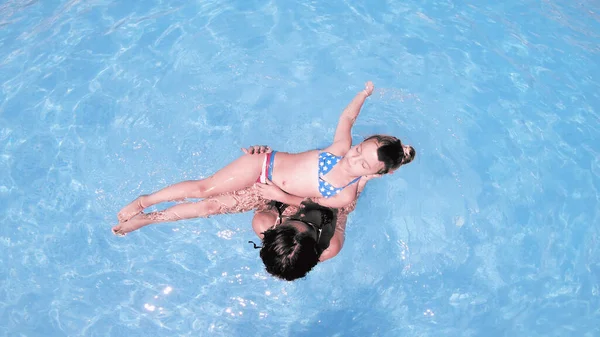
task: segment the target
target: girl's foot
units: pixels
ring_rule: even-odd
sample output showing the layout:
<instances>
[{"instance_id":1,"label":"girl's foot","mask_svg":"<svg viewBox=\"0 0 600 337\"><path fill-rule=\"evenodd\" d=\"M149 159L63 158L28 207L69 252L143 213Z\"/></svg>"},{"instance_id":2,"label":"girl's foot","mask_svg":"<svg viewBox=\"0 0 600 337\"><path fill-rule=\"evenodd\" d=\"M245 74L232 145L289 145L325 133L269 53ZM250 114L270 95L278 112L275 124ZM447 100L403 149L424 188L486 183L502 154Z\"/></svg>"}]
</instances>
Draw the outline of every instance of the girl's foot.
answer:
<instances>
[{"instance_id":1,"label":"girl's foot","mask_svg":"<svg viewBox=\"0 0 600 337\"><path fill-rule=\"evenodd\" d=\"M112 228L112 233L118 236L123 236L130 232L137 230L142 227L155 223L170 222L181 220L181 218L176 213L172 212L159 211L146 214L144 213L140 213L131 218L125 222L121 222Z\"/></svg>"},{"instance_id":2,"label":"girl's foot","mask_svg":"<svg viewBox=\"0 0 600 337\"><path fill-rule=\"evenodd\" d=\"M122 222L111 228L114 235L120 236L124 236L128 233L136 230L150 223L142 213L131 218L127 222Z\"/></svg>"},{"instance_id":3,"label":"girl's foot","mask_svg":"<svg viewBox=\"0 0 600 337\"><path fill-rule=\"evenodd\" d=\"M120 223L126 222L143 211L145 207L143 206L142 202L146 195L142 195L137 198L129 204L120 210L117 216Z\"/></svg>"}]
</instances>

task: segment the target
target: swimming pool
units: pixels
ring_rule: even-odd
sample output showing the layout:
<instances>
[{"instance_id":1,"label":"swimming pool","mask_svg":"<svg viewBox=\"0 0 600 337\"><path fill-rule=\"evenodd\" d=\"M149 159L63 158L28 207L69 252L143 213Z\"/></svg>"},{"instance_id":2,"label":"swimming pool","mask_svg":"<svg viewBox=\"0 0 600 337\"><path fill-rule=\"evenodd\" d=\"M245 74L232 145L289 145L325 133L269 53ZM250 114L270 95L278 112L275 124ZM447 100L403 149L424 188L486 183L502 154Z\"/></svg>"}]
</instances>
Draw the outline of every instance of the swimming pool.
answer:
<instances>
[{"instance_id":1,"label":"swimming pool","mask_svg":"<svg viewBox=\"0 0 600 337\"><path fill-rule=\"evenodd\" d=\"M0 282L0 336L600 336L599 174L599 9L597 1L545 1L471 2L433 1L223 1L57 1L9 0L0 5ZM391 133L417 148L417 160L391 176L369 183L349 221L344 250L334 259L318 266L304 279L289 284L266 275L257 253L246 241L255 239L250 226L251 214L230 215L148 227L121 239L110 234L118 210L134 197L180 180L205 177L236 157L241 146L266 143L279 150L298 151L319 147L330 142L339 113L366 80L373 80L377 88L353 129L356 140L374 133Z\"/></svg>"}]
</instances>

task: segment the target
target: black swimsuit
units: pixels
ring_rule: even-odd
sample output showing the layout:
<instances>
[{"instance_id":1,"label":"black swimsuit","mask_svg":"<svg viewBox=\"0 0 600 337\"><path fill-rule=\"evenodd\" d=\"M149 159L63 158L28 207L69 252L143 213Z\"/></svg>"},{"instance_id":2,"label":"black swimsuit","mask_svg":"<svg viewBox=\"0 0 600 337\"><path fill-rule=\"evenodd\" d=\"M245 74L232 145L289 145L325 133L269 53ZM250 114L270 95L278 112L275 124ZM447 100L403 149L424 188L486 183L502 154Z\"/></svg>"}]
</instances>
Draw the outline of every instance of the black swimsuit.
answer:
<instances>
[{"instance_id":1,"label":"black swimsuit","mask_svg":"<svg viewBox=\"0 0 600 337\"><path fill-rule=\"evenodd\" d=\"M333 217L331 218L325 215L327 213L321 213L323 217L320 226L316 225L315 226L317 230L321 229L321 233L317 245L317 250L319 254L320 254L328 248L333 237L335 233L337 218L337 210L334 208L332 213ZM288 206L288 205L277 201L273 201L273 205L277 210L279 219L277 225L282 224L283 220L283 213ZM318 208L326 208L322 206L318 206Z\"/></svg>"}]
</instances>

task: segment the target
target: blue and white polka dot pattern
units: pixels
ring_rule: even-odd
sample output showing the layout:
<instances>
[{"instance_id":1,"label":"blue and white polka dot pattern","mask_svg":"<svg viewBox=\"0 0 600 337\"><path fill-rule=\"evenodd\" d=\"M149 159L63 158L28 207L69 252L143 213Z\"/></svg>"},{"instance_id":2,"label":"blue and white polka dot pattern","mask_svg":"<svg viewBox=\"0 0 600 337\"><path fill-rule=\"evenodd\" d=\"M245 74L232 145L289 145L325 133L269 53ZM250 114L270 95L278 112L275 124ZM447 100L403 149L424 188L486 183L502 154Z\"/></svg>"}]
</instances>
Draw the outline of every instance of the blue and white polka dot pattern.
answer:
<instances>
[{"instance_id":1,"label":"blue and white polka dot pattern","mask_svg":"<svg viewBox=\"0 0 600 337\"><path fill-rule=\"evenodd\" d=\"M330 153L326 152L322 152L319 156L319 176L321 177L327 173L340 161L341 157L339 157L335 156Z\"/></svg>"},{"instance_id":2,"label":"blue and white polka dot pattern","mask_svg":"<svg viewBox=\"0 0 600 337\"><path fill-rule=\"evenodd\" d=\"M346 187L360 179L360 177L354 180L344 187L338 188L331 185L328 182L324 181L322 177L326 174L340 161L342 157L339 157L327 152L321 152L319 155L319 191L323 197L328 198L338 194Z\"/></svg>"}]
</instances>

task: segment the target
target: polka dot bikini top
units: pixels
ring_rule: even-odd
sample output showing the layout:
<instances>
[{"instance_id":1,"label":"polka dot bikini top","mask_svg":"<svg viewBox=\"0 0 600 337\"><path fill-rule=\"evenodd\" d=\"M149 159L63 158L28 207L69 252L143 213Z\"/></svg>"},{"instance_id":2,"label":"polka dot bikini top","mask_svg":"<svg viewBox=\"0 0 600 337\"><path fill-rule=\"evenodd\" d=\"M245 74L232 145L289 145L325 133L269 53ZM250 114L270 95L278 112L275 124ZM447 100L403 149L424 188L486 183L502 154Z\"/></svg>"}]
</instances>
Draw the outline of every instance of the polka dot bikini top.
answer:
<instances>
[{"instance_id":1,"label":"polka dot bikini top","mask_svg":"<svg viewBox=\"0 0 600 337\"><path fill-rule=\"evenodd\" d=\"M319 190L321 194L324 198L328 198L336 195L342 191L346 187L358 181L361 177L356 178L345 186L339 188L333 186L324 180L323 181L323 176L329 172L330 172L333 167L341 160L341 156L336 156L328 152L321 152L319 155Z\"/></svg>"}]
</instances>

